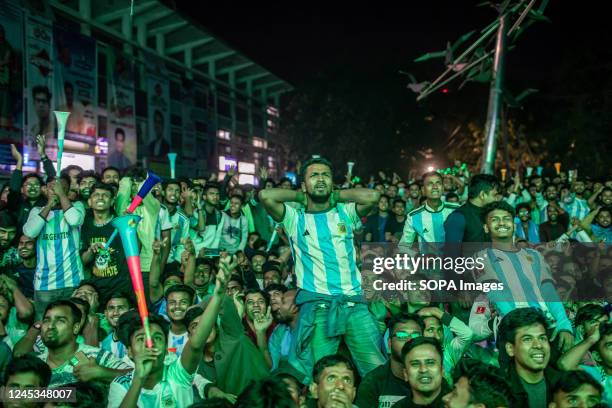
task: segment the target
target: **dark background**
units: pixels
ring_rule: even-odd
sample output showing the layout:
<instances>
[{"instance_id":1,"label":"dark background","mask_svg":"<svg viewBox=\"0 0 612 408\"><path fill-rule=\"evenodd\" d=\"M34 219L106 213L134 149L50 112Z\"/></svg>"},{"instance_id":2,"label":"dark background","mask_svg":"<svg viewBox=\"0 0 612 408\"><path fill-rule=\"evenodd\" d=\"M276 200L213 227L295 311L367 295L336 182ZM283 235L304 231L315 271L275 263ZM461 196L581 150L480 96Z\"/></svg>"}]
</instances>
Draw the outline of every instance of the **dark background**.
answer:
<instances>
[{"instance_id":1,"label":"dark background","mask_svg":"<svg viewBox=\"0 0 612 408\"><path fill-rule=\"evenodd\" d=\"M414 59L426 52L444 50L447 41L453 42L460 36L474 29L481 30L496 18L498 12L490 6L477 7L477 1L437 1L397 3L378 3L368 5L317 3L300 4L288 3L272 4L268 7L238 4L234 2L201 5L194 2L176 1L177 9L195 18L209 31L296 87L295 93L284 98L285 104L297 95L326 92L343 103L358 117L367 117L372 127L382 129L389 120L401 134L396 137L383 130L373 138L388 140L372 159L371 168L393 161L399 149L433 148L434 154L444 148L452 124L472 120L484 125L487 104L488 84L470 83L459 91L459 81L448 86L448 94L439 92L416 104L416 95L406 88L409 79L397 71L402 70L412 72L419 81L432 80L444 70L442 60L414 63ZM612 54L611 33L606 28L606 13L599 2L573 2L552 0L544 13L552 22L539 22L528 28L507 56L506 83L511 92L518 93L527 88L536 88L540 92L529 97L512 115L527 126L532 137L546 139L546 155L551 162L568 156L571 143L575 145L572 159L587 172L599 175L608 174L605 157L593 158L599 153L591 147L595 143L609 153L610 110ZM393 111L393 119L384 118L379 125L374 118L385 114L368 112L369 106L384 102L387 110ZM327 132L326 140L334 143L334 132ZM449 160L440 152L438 161Z\"/></svg>"}]
</instances>

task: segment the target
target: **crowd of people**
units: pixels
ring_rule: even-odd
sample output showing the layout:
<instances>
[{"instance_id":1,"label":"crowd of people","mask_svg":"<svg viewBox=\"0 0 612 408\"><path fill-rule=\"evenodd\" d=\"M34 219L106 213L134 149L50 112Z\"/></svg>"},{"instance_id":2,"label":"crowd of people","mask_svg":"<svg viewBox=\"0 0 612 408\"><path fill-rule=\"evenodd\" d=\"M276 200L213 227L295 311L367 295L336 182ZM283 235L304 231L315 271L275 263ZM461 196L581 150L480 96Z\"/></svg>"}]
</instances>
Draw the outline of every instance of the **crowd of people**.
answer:
<instances>
[{"instance_id":1,"label":"crowd of people","mask_svg":"<svg viewBox=\"0 0 612 408\"><path fill-rule=\"evenodd\" d=\"M22 173L23 157L13 145L16 167L0 198L0 379L5 388L2 403L8 407L258 407L375 408L380 407L515 408L612 407L612 325L610 318L612 291L612 179L590 180L549 168L531 175L518 171L505 181L490 175L472 174L460 163L450 172L429 172L408 180L381 172L365 183L349 174L338 183L331 162L314 155L298 167L299 186L287 178L274 180L260 167L257 186L239 185L233 168L220 180L216 177L165 179L136 208L140 261L149 312L149 331L142 327L121 238L107 244L114 230L111 220L124 213L148 174L142 168L105 168L100 174L69 165L58 174L45 154L43 139L38 140L44 173ZM502 291L460 293L454 302L421 288L389 295L373 290L367 243L383 243L405 253L440 252L452 257L469 254L474 244L486 262L460 275L473 283L499 283ZM7 398L7 390L35 388L74 388L77 397L74 401L32 402ZM459 278L424 269L412 273L419 278Z\"/></svg>"}]
</instances>

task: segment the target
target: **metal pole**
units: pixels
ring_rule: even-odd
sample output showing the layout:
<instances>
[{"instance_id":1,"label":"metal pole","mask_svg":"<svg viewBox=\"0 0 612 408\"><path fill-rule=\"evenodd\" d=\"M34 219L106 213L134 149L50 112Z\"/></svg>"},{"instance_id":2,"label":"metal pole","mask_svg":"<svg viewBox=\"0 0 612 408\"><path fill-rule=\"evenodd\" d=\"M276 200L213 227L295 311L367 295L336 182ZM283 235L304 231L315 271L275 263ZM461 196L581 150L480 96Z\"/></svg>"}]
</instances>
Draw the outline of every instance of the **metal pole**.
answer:
<instances>
[{"instance_id":1,"label":"metal pole","mask_svg":"<svg viewBox=\"0 0 612 408\"><path fill-rule=\"evenodd\" d=\"M496 156L496 138L500 122L499 114L502 102L504 63L505 59L506 33L507 14L505 13L499 17L499 25L496 42L493 72L490 89L487 118L485 129L486 138L483 150L483 155L481 173L494 175L495 160Z\"/></svg>"}]
</instances>

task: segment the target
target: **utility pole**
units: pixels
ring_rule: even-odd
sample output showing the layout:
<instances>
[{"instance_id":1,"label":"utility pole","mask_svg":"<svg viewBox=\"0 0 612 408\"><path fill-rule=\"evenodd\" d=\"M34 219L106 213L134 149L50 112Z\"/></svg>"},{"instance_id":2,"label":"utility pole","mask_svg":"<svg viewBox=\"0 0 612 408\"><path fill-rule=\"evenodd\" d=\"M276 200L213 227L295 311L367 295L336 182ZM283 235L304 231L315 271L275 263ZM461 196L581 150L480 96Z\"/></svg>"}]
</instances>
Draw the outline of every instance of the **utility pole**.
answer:
<instances>
[{"instance_id":1,"label":"utility pole","mask_svg":"<svg viewBox=\"0 0 612 408\"><path fill-rule=\"evenodd\" d=\"M481 173L493 175L495 171L495 162L497 146L497 141L496 139L500 125L500 112L502 105L504 72L508 14L503 12L499 18L499 24L496 41L495 52L492 77L490 87L487 118L485 129L485 142L483 150Z\"/></svg>"}]
</instances>

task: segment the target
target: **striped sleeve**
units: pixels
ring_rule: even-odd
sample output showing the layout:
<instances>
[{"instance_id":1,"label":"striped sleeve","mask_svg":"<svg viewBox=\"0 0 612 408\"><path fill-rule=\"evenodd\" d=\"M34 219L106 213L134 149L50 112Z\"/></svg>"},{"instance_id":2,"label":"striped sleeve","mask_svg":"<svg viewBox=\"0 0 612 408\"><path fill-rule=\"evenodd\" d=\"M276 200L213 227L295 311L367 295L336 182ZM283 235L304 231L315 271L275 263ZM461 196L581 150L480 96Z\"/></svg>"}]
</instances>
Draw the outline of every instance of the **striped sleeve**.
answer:
<instances>
[{"instance_id":1,"label":"striped sleeve","mask_svg":"<svg viewBox=\"0 0 612 408\"><path fill-rule=\"evenodd\" d=\"M107 351L100 349L96 357L96 362L100 365L107 368L120 370L127 369L132 368L123 361L117 358L111 353Z\"/></svg>"},{"instance_id":2,"label":"striped sleeve","mask_svg":"<svg viewBox=\"0 0 612 408\"><path fill-rule=\"evenodd\" d=\"M40 233L43 229L47 221L40 216L41 207L33 207L29 213L28 218L26 222L23 227L23 232L27 237L32 238L36 238Z\"/></svg>"},{"instance_id":3,"label":"striped sleeve","mask_svg":"<svg viewBox=\"0 0 612 408\"><path fill-rule=\"evenodd\" d=\"M295 236L297 229L297 210L290 206L285 203L285 210L283 219L281 222L286 231L288 236Z\"/></svg>"}]
</instances>

